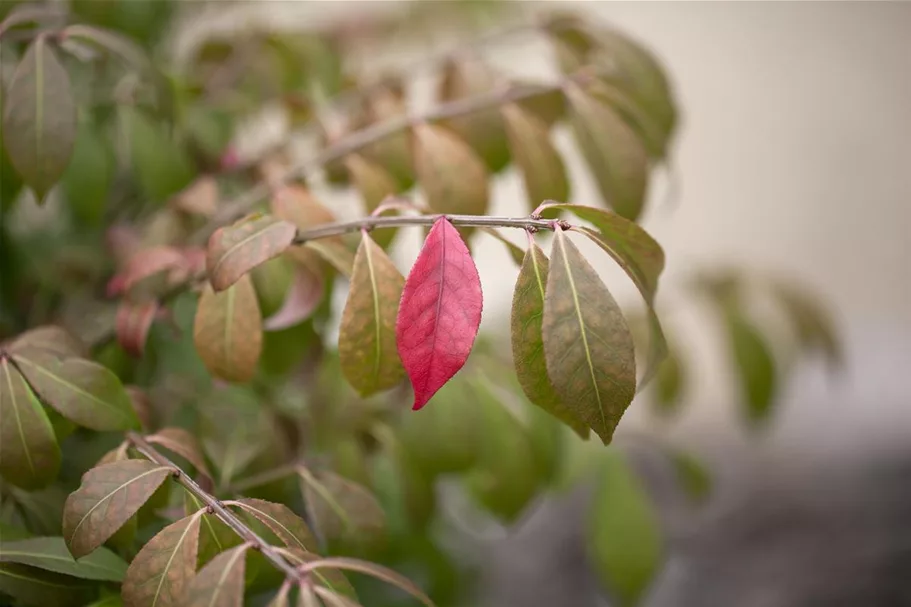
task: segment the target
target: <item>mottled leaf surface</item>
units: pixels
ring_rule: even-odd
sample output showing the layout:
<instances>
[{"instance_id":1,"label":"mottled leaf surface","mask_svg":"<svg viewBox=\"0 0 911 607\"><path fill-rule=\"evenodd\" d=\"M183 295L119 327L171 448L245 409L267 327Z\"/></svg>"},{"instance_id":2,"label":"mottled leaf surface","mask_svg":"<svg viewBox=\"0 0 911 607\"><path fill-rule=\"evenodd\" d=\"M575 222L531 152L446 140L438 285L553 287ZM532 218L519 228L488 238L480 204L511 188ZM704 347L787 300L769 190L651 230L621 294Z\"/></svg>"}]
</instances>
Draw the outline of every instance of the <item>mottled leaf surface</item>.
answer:
<instances>
[{"instance_id":1,"label":"mottled leaf surface","mask_svg":"<svg viewBox=\"0 0 911 607\"><path fill-rule=\"evenodd\" d=\"M146 543L130 564L122 589L122 594L126 607L182 607L185 603L189 582L195 576L201 515L192 515L179 520L167 526Z\"/></svg>"},{"instance_id":2,"label":"mottled leaf surface","mask_svg":"<svg viewBox=\"0 0 911 607\"><path fill-rule=\"evenodd\" d=\"M19 372L7 358L0 358L0 473L6 481L26 489L37 489L45 486L56 478L61 462L61 454L54 431L49 419L40 402Z\"/></svg>"},{"instance_id":3,"label":"mottled leaf surface","mask_svg":"<svg viewBox=\"0 0 911 607\"><path fill-rule=\"evenodd\" d=\"M195 318L193 335L196 348L207 369L215 376L228 381L239 382L249 381L255 373L262 348L262 318L250 275L244 275L235 284L217 294L210 285L206 285L200 298Z\"/></svg>"},{"instance_id":4,"label":"mottled leaf surface","mask_svg":"<svg viewBox=\"0 0 911 607\"><path fill-rule=\"evenodd\" d=\"M532 241L525 255L516 284L512 305L511 318L512 351L517 377L524 393L531 402L565 423L584 439L588 437L588 424L573 408L563 403L552 384L547 371L542 330L545 298L550 264L543 251Z\"/></svg>"},{"instance_id":5,"label":"mottled leaf surface","mask_svg":"<svg viewBox=\"0 0 911 607\"><path fill-rule=\"evenodd\" d=\"M245 571L247 546L241 545L220 554L199 571L189 584L187 607L243 607Z\"/></svg>"},{"instance_id":6,"label":"mottled leaf surface","mask_svg":"<svg viewBox=\"0 0 911 607\"><path fill-rule=\"evenodd\" d=\"M244 275L255 267L277 256L290 246L296 234L296 227L292 223L266 215L244 219L228 227L219 228L210 237L207 254L207 269L210 281L215 291L222 291L235 283Z\"/></svg>"},{"instance_id":7,"label":"mottled leaf surface","mask_svg":"<svg viewBox=\"0 0 911 607\"><path fill-rule=\"evenodd\" d=\"M396 320L405 280L393 262L368 234L363 233L356 255L349 294L342 316L339 332L339 357L342 370L349 382L364 397L397 385L405 375L396 347Z\"/></svg>"},{"instance_id":8,"label":"mottled leaf surface","mask_svg":"<svg viewBox=\"0 0 911 607\"><path fill-rule=\"evenodd\" d=\"M631 334L619 306L593 269L568 238L564 231L558 228L554 239L545 298L542 329L546 365L549 377L560 399L576 411L577 416L596 432L605 444L609 443L620 418L635 395L636 381L634 346Z\"/></svg>"},{"instance_id":9,"label":"mottled leaf surface","mask_svg":"<svg viewBox=\"0 0 911 607\"><path fill-rule=\"evenodd\" d=\"M115 582L122 581L127 569L127 563L113 552L103 547L77 561L71 555L62 537L37 537L14 541L0 541L0 562L18 563L82 579Z\"/></svg>"},{"instance_id":10,"label":"mottled leaf surface","mask_svg":"<svg viewBox=\"0 0 911 607\"><path fill-rule=\"evenodd\" d=\"M609 206L622 216L633 221L639 217L645 202L648 179L649 164L648 155L640 139L609 105L592 96L577 86L571 85L565 90L570 105L571 127L602 196Z\"/></svg>"},{"instance_id":11,"label":"mottled leaf surface","mask_svg":"<svg viewBox=\"0 0 911 607\"><path fill-rule=\"evenodd\" d=\"M613 597L617 599L620 605L632 607L636 605L649 587L661 564L663 556L663 543L657 515L639 480L622 453L612 449L607 452L589 515L589 547L597 573Z\"/></svg>"},{"instance_id":12,"label":"mottled leaf surface","mask_svg":"<svg viewBox=\"0 0 911 607\"><path fill-rule=\"evenodd\" d=\"M71 158L77 133L77 114L69 77L50 45L48 35L39 35L34 39L14 72L5 95L2 121L4 147L10 161L25 183L34 190L38 202L43 202L47 193L63 175Z\"/></svg>"},{"instance_id":13,"label":"mottled leaf surface","mask_svg":"<svg viewBox=\"0 0 911 607\"><path fill-rule=\"evenodd\" d=\"M100 431L122 430L138 428L140 424L127 393L117 376L107 368L88 360L76 358L62 359L38 350L23 350L12 358L41 399L65 417L81 426Z\"/></svg>"},{"instance_id":14,"label":"mottled leaf surface","mask_svg":"<svg viewBox=\"0 0 911 607\"><path fill-rule=\"evenodd\" d=\"M457 231L447 219L441 217L434 224L405 283L396 323L396 335L398 351L415 393L414 410L422 408L433 395L462 368L468 358L480 325L482 306L482 295L479 275L467 247Z\"/></svg>"},{"instance_id":15,"label":"mottled leaf surface","mask_svg":"<svg viewBox=\"0 0 911 607\"><path fill-rule=\"evenodd\" d=\"M80 487L68 497L64 510L63 525L63 534L72 555L78 558L90 553L106 541L138 511L172 472L170 468L144 460L125 460L90 469L83 477Z\"/></svg>"},{"instance_id":16,"label":"mottled leaf surface","mask_svg":"<svg viewBox=\"0 0 911 607\"><path fill-rule=\"evenodd\" d=\"M434 211L452 214L485 214L488 206L488 173L483 163L466 143L444 127L427 124L418 124L412 131L416 172L428 204Z\"/></svg>"},{"instance_id":17,"label":"mottled leaf surface","mask_svg":"<svg viewBox=\"0 0 911 607\"><path fill-rule=\"evenodd\" d=\"M506 127L506 131L514 160L522 175L530 211L535 209L545 200L554 200L563 201L568 199L570 188L563 160L550 140L549 129L546 123L531 112L515 104L508 104L501 108Z\"/></svg>"}]
</instances>

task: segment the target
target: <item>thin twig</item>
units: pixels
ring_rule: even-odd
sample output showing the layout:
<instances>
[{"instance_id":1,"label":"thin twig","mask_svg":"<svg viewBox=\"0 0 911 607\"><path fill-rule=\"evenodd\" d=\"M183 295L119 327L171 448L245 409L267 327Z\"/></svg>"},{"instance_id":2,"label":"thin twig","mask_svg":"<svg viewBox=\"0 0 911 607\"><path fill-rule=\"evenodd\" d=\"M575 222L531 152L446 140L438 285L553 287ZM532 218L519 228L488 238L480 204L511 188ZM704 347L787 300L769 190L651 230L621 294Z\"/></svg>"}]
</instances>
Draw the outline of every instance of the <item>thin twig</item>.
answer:
<instances>
[{"instance_id":1,"label":"thin twig","mask_svg":"<svg viewBox=\"0 0 911 607\"><path fill-rule=\"evenodd\" d=\"M182 470L172 461L160 453L138 433L131 431L127 433L127 438L137 451L150 460L158 464L172 468L176 471L176 480L189 492L208 507L210 511L242 538L257 550L289 579L296 580L300 579L300 573L281 556L280 552L263 539L247 526L232 512L228 509L216 498L207 492L186 473Z\"/></svg>"}]
</instances>

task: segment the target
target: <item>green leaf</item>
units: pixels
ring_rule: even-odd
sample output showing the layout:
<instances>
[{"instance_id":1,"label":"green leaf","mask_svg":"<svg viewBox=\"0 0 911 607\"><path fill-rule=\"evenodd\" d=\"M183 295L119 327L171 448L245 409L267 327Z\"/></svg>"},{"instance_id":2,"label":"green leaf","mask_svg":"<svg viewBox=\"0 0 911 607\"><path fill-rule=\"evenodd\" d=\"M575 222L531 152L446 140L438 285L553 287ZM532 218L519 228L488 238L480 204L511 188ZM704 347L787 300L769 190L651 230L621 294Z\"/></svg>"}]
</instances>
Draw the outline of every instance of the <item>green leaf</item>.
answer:
<instances>
[{"instance_id":1,"label":"green leaf","mask_svg":"<svg viewBox=\"0 0 911 607\"><path fill-rule=\"evenodd\" d=\"M345 277L352 277L356 253L343 242L329 238L309 241L304 244L303 251L309 253L315 253L321 258L327 262Z\"/></svg>"},{"instance_id":2,"label":"green leaf","mask_svg":"<svg viewBox=\"0 0 911 607\"><path fill-rule=\"evenodd\" d=\"M13 356L13 360L41 399L68 419L81 426L100 431L136 429L140 426L139 420L132 406L130 398L117 376L105 367L88 360L76 358L61 359L37 350L23 350Z\"/></svg>"},{"instance_id":3,"label":"green leaf","mask_svg":"<svg viewBox=\"0 0 911 607\"><path fill-rule=\"evenodd\" d=\"M567 405L596 432L605 444L609 443L621 417L633 398L636 386L634 346L630 332L619 306L593 269L561 229L557 228L554 238L543 313L542 333L547 371L557 395Z\"/></svg>"},{"instance_id":4,"label":"green leaf","mask_svg":"<svg viewBox=\"0 0 911 607\"><path fill-rule=\"evenodd\" d=\"M62 537L37 537L17 541L0 543L0 562L18 563L82 579L116 582L122 581L127 570L127 563L111 551L103 547L77 561L72 558Z\"/></svg>"},{"instance_id":5,"label":"green leaf","mask_svg":"<svg viewBox=\"0 0 911 607\"><path fill-rule=\"evenodd\" d=\"M844 365L844 358L843 347L839 339L832 320L828 312L807 293L795 286L778 283L773 288L781 304L787 313L796 333L800 346L807 352L821 351L831 371L840 371Z\"/></svg>"},{"instance_id":6,"label":"green leaf","mask_svg":"<svg viewBox=\"0 0 911 607\"><path fill-rule=\"evenodd\" d=\"M708 498L712 490L712 479L710 473L699 459L688 453L681 451L671 451L670 455L676 474L685 492L694 502L701 503Z\"/></svg>"},{"instance_id":7,"label":"green leaf","mask_svg":"<svg viewBox=\"0 0 911 607\"><path fill-rule=\"evenodd\" d=\"M209 241L207 253L207 269L210 281L216 292L221 291L236 283L242 276L257 266L279 255L290 246L296 234L296 227L289 222L267 215L263 215L256 217L248 217L230 226L220 228L213 233Z\"/></svg>"},{"instance_id":8,"label":"green leaf","mask_svg":"<svg viewBox=\"0 0 911 607\"><path fill-rule=\"evenodd\" d=\"M776 368L772 353L762 337L753 325L739 313L733 310L726 310L725 317L730 347L735 363L735 372L740 383L741 396L746 407L746 417L751 422L760 422L770 415L775 396L776 384Z\"/></svg>"},{"instance_id":9,"label":"green leaf","mask_svg":"<svg viewBox=\"0 0 911 607\"><path fill-rule=\"evenodd\" d=\"M663 556L663 543L657 515L639 480L622 454L611 448L606 454L601 474L591 506L589 525L589 547L597 573L608 590L621 606L632 606L636 605L650 585L662 562Z\"/></svg>"},{"instance_id":10,"label":"green leaf","mask_svg":"<svg viewBox=\"0 0 911 607\"><path fill-rule=\"evenodd\" d=\"M146 543L130 564L122 589L122 596L127 607L183 607L189 584L195 574L196 568L201 512L181 519L167 526Z\"/></svg>"},{"instance_id":11,"label":"green leaf","mask_svg":"<svg viewBox=\"0 0 911 607\"><path fill-rule=\"evenodd\" d=\"M404 370L397 351L395 325L404 282L404 278L386 254L367 233L363 233L355 258L349 294L341 319L338 347L340 363L344 375L361 396L366 397L399 384L404 376Z\"/></svg>"},{"instance_id":12,"label":"green leaf","mask_svg":"<svg viewBox=\"0 0 911 607\"><path fill-rule=\"evenodd\" d=\"M288 548L297 548L307 552L317 552L319 547L315 538L305 522L285 505L252 498L244 498L234 503L248 512L269 528Z\"/></svg>"},{"instance_id":13,"label":"green leaf","mask_svg":"<svg viewBox=\"0 0 911 607\"><path fill-rule=\"evenodd\" d=\"M621 89L619 83L610 83L603 80L591 83L588 88L588 92L599 99L609 104L638 135L652 158L659 160L666 156L670 134L632 95Z\"/></svg>"},{"instance_id":14,"label":"green leaf","mask_svg":"<svg viewBox=\"0 0 911 607\"><path fill-rule=\"evenodd\" d=\"M107 208L108 196L114 176L114 158L97 126L87 119L83 119L80 124L72 158L62 178L62 185L70 210L76 219L83 225L95 226L99 225Z\"/></svg>"},{"instance_id":15,"label":"green leaf","mask_svg":"<svg viewBox=\"0 0 911 607\"><path fill-rule=\"evenodd\" d=\"M34 190L38 203L43 202L48 192L62 176L68 165L73 151L77 128L77 114L68 74L49 45L48 35L39 35L34 39L16 69L7 89L4 101L3 130L4 147L10 161L25 183Z\"/></svg>"},{"instance_id":16,"label":"green leaf","mask_svg":"<svg viewBox=\"0 0 911 607\"><path fill-rule=\"evenodd\" d=\"M331 472L323 471L318 476L302 469L300 473L304 500L315 526L326 539L332 541L337 540L346 544L362 545L374 541L385 529L385 514L374 496L363 486L345 479Z\"/></svg>"},{"instance_id":17,"label":"green leaf","mask_svg":"<svg viewBox=\"0 0 911 607\"><path fill-rule=\"evenodd\" d=\"M359 154L352 154L344 158L345 166L350 174L353 185L360 192L367 213L372 213L388 196L393 195L399 191L399 187L392 175L380 164L367 159ZM388 248L397 233L397 229L385 228L373 231L372 236L377 243L384 249Z\"/></svg>"},{"instance_id":18,"label":"green leaf","mask_svg":"<svg viewBox=\"0 0 911 607\"><path fill-rule=\"evenodd\" d=\"M645 203L649 169L648 155L640 139L610 106L584 91L576 85L570 85L565 90L570 106L570 121L574 134L602 196L606 203L624 218L634 221L638 218Z\"/></svg>"},{"instance_id":19,"label":"green leaf","mask_svg":"<svg viewBox=\"0 0 911 607\"><path fill-rule=\"evenodd\" d=\"M412 131L416 172L429 207L440 213L485 215L488 205L488 173L483 163L466 143L444 127L427 124L417 124Z\"/></svg>"},{"instance_id":20,"label":"green leaf","mask_svg":"<svg viewBox=\"0 0 911 607\"><path fill-rule=\"evenodd\" d=\"M508 104L501 108L512 154L516 164L522 175L530 211L534 210L544 201L550 199L564 202L569 198L570 187L563 160L550 140L548 125L532 113L515 104Z\"/></svg>"},{"instance_id":21,"label":"green leaf","mask_svg":"<svg viewBox=\"0 0 911 607\"><path fill-rule=\"evenodd\" d=\"M249 382L255 374L262 347L262 318L251 278L244 274L237 282L225 290L216 294L208 283L200 298L196 313L193 332L194 344L207 369L215 376L227 381L238 382Z\"/></svg>"},{"instance_id":22,"label":"green leaf","mask_svg":"<svg viewBox=\"0 0 911 607\"><path fill-rule=\"evenodd\" d=\"M218 555L208 564L200 570L190 583L186 607L243 607L243 601L247 545L241 545Z\"/></svg>"},{"instance_id":23,"label":"green leaf","mask_svg":"<svg viewBox=\"0 0 911 607\"><path fill-rule=\"evenodd\" d=\"M83 607L94 593L95 587L92 582L15 563L0 563L0 592L13 597L17 600L17 604L26 607Z\"/></svg>"},{"instance_id":24,"label":"green leaf","mask_svg":"<svg viewBox=\"0 0 911 607\"><path fill-rule=\"evenodd\" d=\"M27 489L36 489L46 486L57 476L61 462L61 454L52 425L40 402L24 379L8 359L0 357L0 472L5 480Z\"/></svg>"},{"instance_id":25,"label":"green leaf","mask_svg":"<svg viewBox=\"0 0 911 607\"><path fill-rule=\"evenodd\" d=\"M681 359L676 353L672 352L659 366L655 378L655 393L656 405L662 413L671 413L677 410L681 400L681 396L684 388L685 377Z\"/></svg>"},{"instance_id":26,"label":"green leaf","mask_svg":"<svg viewBox=\"0 0 911 607\"><path fill-rule=\"evenodd\" d=\"M587 423L573 408L563 402L555 390L547 372L542 331L546 287L548 283L549 261L540 248L532 241L524 257L516 285L512 305L511 319L512 353L517 377L522 390L531 402L566 424L583 439L587 439L589 432Z\"/></svg>"},{"instance_id":27,"label":"green leaf","mask_svg":"<svg viewBox=\"0 0 911 607\"><path fill-rule=\"evenodd\" d=\"M161 204L171 196L181 191L191 183L195 175L194 168L184 149L164 131L161 125L155 123L140 110L129 106L120 106L119 111L121 129L130 146L130 157L136 177L143 192L151 202Z\"/></svg>"},{"instance_id":28,"label":"green leaf","mask_svg":"<svg viewBox=\"0 0 911 607\"><path fill-rule=\"evenodd\" d=\"M217 555L230 548L240 545L243 541L237 534L214 514L204 513L201 517L199 530L197 566L201 567L207 564ZM185 503L185 513L190 516L206 506L188 491L184 491Z\"/></svg>"},{"instance_id":29,"label":"green leaf","mask_svg":"<svg viewBox=\"0 0 911 607\"><path fill-rule=\"evenodd\" d=\"M67 545L74 557L78 558L90 553L106 541L131 518L173 471L169 467L157 465L145 460L125 460L94 468L85 473L79 488L68 497L64 510L63 532Z\"/></svg>"}]
</instances>

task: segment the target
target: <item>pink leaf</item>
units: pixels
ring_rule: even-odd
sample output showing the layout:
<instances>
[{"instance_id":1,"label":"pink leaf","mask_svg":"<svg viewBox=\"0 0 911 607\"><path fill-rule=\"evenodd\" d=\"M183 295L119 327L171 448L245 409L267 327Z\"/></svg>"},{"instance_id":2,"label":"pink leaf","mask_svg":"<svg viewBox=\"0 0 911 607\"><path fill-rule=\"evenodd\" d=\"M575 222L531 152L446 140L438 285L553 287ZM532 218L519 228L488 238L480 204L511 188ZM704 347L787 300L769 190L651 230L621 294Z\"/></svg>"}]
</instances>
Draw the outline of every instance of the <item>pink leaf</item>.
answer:
<instances>
[{"instance_id":1,"label":"pink leaf","mask_svg":"<svg viewBox=\"0 0 911 607\"><path fill-rule=\"evenodd\" d=\"M480 324L482 305L482 293L478 272L467 247L454 227L444 216L435 222L405 283L396 323L396 334L398 351L415 393L414 411L422 408L435 393L463 367L470 353Z\"/></svg>"},{"instance_id":2,"label":"pink leaf","mask_svg":"<svg viewBox=\"0 0 911 607\"><path fill-rule=\"evenodd\" d=\"M136 357L140 357L143 353L149 330L157 314L159 307L156 301L136 304L124 299L120 304L118 309L115 323L117 340L126 352Z\"/></svg>"},{"instance_id":3,"label":"pink leaf","mask_svg":"<svg viewBox=\"0 0 911 607\"><path fill-rule=\"evenodd\" d=\"M280 309L264 321L263 328L268 331L279 331L298 324L309 318L317 308L322 300L324 293L324 280L322 274L317 270L312 269L301 264L296 271L294 280Z\"/></svg>"}]
</instances>

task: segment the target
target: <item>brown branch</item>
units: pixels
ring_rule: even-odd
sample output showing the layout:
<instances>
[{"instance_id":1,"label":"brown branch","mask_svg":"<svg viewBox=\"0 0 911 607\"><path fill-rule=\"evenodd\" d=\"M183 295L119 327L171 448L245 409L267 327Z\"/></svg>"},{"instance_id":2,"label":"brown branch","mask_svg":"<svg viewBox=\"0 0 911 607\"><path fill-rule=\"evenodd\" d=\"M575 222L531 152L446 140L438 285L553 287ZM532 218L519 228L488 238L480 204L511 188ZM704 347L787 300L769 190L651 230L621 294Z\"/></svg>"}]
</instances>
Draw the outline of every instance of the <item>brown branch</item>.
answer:
<instances>
[{"instance_id":1,"label":"brown branch","mask_svg":"<svg viewBox=\"0 0 911 607\"><path fill-rule=\"evenodd\" d=\"M172 468L175 472L177 481L195 497L207 506L210 512L216 516L244 540L257 550L280 571L285 575L286 579L298 580L302 575L282 556L278 549L272 546L248 527L234 513L224 506L222 502L207 492L185 472L169 459L160 453L138 433L132 431L127 433L127 439L141 455L155 463Z\"/></svg>"}]
</instances>

